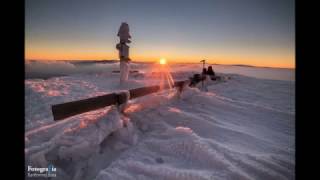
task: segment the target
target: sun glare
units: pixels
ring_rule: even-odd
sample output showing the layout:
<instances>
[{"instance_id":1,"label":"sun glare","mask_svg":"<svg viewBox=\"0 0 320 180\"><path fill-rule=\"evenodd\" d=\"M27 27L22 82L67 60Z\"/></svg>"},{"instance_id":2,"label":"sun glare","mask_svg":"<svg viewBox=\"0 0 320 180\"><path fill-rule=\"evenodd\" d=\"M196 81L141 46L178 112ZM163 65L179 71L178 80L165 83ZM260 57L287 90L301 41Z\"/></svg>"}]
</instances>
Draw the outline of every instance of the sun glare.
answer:
<instances>
[{"instance_id":1,"label":"sun glare","mask_svg":"<svg viewBox=\"0 0 320 180\"><path fill-rule=\"evenodd\" d=\"M163 65L167 63L166 59L165 58L161 58L159 63Z\"/></svg>"}]
</instances>

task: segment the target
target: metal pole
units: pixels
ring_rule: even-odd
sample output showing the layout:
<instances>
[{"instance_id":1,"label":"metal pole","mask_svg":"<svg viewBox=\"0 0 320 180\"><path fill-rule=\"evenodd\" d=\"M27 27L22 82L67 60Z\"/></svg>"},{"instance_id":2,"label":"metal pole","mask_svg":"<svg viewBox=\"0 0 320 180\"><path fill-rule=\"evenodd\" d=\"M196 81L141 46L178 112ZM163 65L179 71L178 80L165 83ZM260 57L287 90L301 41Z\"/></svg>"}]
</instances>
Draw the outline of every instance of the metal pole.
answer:
<instances>
[{"instance_id":1,"label":"metal pole","mask_svg":"<svg viewBox=\"0 0 320 180\"><path fill-rule=\"evenodd\" d=\"M205 67L205 60L203 60L199 61L203 63L202 76L202 78L204 77L203 74L204 76L203 71ZM204 81L202 80L202 90L204 87Z\"/></svg>"}]
</instances>

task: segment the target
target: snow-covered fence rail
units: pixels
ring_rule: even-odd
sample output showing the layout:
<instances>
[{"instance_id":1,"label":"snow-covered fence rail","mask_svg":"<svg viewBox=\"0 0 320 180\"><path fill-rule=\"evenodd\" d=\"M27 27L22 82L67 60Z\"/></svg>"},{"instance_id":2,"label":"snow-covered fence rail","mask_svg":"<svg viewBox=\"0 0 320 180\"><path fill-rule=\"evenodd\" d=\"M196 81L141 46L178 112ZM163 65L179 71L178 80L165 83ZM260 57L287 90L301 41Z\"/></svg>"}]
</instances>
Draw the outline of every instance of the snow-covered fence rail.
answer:
<instances>
[{"instance_id":1,"label":"snow-covered fence rail","mask_svg":"<svg viewBox=\"0 0 320 180\"><path fill-rule=\"evenodd\" d=\"M126 102L127 98L126 92L122 92L120 93L112 93L100 96L65 103L53 105L52 108L53 117L55 121L60 120L79 114L109 106L118 104L118 105L122 104ZM171 88L169 85L159 86L161 85L154 85L156 86L151 86L138 88L129 90L130 95L130 99L132 99L147 95L158 91ZM173 87L177 88L178 91L182 91L183 87L190 84L190 80L183 81L179 81L175 82Z\"/></svg>"}]
</instances>

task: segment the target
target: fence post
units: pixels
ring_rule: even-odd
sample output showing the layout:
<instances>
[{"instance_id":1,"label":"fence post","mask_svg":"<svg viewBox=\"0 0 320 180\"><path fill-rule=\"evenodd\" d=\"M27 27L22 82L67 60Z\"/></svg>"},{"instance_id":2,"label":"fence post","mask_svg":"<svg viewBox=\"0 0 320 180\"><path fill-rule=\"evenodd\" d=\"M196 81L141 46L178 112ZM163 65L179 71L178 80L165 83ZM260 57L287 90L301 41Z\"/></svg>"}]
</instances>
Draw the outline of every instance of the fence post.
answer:
<instances>
[{"instance_id":1,"label":"fence post","mask_svg":"<svg viewBox=\"0 0 320 180\"><path fill-rule=\"evenodd\" d=\"M123 90L125 91L121 91L114 94L116 94L116 105L119 112L122 113L124 112L125 108L126 107L128 102L130 98L130 92L127 90Z\"/></svg>"}]
</instances>

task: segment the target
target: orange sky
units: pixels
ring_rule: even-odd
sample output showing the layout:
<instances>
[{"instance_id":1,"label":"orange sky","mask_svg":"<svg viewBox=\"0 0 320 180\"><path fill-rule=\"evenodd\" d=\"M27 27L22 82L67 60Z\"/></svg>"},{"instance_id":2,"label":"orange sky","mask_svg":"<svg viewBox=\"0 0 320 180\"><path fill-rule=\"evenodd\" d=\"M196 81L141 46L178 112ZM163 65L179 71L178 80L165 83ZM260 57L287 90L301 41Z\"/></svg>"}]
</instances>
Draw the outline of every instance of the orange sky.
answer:
<instances>
[{"instance_id":1,"label":"orange sky","mask_svg":"<svg viewBox=\"0 0 320 180\"><path fill-rule=\"evenodd\" d=\"M168 62L193 63L191 62L197 63L202 59L206 59L208 63L227 64L240 64L257 66L268 67L295 68L295 58L293 53L287 55L279 53L278 55L273 53L269 55L256 53L227 53L219 52L212 54L209 53L201 55L200 53L196 53L174 52L163 52L165 51L160 52L150 51L149 53L145 53L139 52L141 50L137 50L137 52L132 51L130 56L133 61L145 62L149 62L158 61L161 57L166 58ZM52 48L30 48L26 45L25 59L44 60L113 60L118 59L118 53L116 49L108 51L102 48L94 50L89 51L84 49Z\"/></svg>"},{"instance_id":2,"label":"orange sky","mask_svg":"<svg viewBox=\"0 0 320 180\"><path fill-rule=\"evenodd\" d=\"M161 57L166 58L169 62L196 63L203 59L206 59L208 63L227 64L240 64L267 67L295 68L295 54L294 49L291 45L287 47L280 46L276 46L272 44L267 44L261 45L256 42L247 42L246 46L242 46L236 42L228 43L206 44L206 46L196 45L192 42L188 42L181 45L181 42L174 42L170 43L170 41L163 43L152 44L152 42L145 42L139 39L130 43L130 58L134 61L158 61ZM33 38L27 36L25 42L25 59L44 60L113 60L118 59L118 52L115 47L118 40L116 36L111 36L106 39L101 40L97 39L72 40L66 39L57 39L49 37Z\"/></svg>"}]
</instances>

